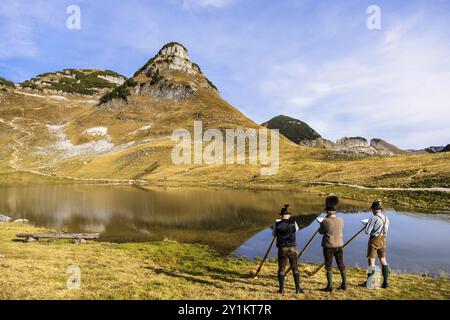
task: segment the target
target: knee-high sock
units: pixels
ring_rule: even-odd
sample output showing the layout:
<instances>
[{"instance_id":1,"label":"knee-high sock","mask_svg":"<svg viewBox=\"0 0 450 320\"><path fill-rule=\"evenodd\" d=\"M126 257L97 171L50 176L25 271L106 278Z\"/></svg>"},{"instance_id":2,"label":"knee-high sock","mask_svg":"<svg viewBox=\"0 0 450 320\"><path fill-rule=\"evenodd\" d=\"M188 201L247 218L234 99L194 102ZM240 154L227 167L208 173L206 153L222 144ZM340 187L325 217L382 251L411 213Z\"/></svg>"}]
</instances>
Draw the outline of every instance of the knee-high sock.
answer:
<instances>
[{"instance_id":1,"label":"knee-high sock","mask_svg":"<svg viewBox=\"0 0 450 320\"><path fill-rule=\"evenodd\" d=\"M284 286L285 276L284 274L278 274L279 286L280 291L283 291L284 290Z\"/></svg>"},{"instance_id":2,"label":"knee-high sock","mask_svg":"<svg viewBox=\"0 0 450 320\"><path fill-rule=\"evenodd\" d=\"M389 276L390 272L389 267L388 265L383 265L382 268L382 272L384 280L383 284L386 285L388 285Z\"/></svg>"},{"instance_id":3,"label":"knee-high sock","mask_svg":"<svg viewBox=\"0 0 450 320\"><path fill-rule=\"evenodd\" d=\"M341 271L342 285L342 287L346 287L347 285L347 275L346 271Z\"/></svg>"},{"instance_id":4,"label":"knee-high sock","mask_svg":"<svg viewBox=\"0 0 450 320\"><path fill-rule=\"evenodd\" d=\"M333 286L333 272L331 271L327 271L327 286L328 288L332 288Z\"/></svg>"},{"instance_id":5,"label":"knee-high sock","mask_svg":"<svg viewBox=\"0 0 450 320\"><path fill-rule=\"evenodd\" d=\"M301 286L300 285L300 274L298 273L293 273L294 280L296 289L296 291L300 290Z\"/></svg>"}]
</instances>

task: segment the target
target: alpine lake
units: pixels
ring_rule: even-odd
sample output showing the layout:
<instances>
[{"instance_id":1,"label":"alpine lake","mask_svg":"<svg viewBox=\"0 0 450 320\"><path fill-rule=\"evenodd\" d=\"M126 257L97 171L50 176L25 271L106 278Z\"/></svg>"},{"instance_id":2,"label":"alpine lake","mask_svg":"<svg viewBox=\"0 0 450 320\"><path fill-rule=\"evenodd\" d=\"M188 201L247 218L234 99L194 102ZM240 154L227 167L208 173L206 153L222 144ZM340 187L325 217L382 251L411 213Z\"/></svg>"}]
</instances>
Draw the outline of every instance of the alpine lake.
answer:
<instances>
[{"instance_id":1,"label":"alpine lake","mask_svg":"<svg viewBox=\"0 0 450 320\"><path fill-rule=\"evenodd\" d=\"M90 232L101 233L100 241L117 242L136 242L170 240L182 242L206 244L222 255L234 255L251 259L263 256L272 239L271 228L283 204L289 203L291 211L300 228L296 239L300 250L318 229L316 218L323 217L324 199L315 195L299 191L261 191L226 189L180 188L163 188L145 189L133 186L83 185L38 185L0 185L0 213L15 218L26 218L34 225L72 233ZM450 251L447 245L450 241L450 215L408 211L400 209L386 208L386 213L391 222L388 238L387 257L392 269L401 272L435 275L450 274ZM345 220L344 241L348 240L363 227L362 220L369 218L372 214L368 209L370 204L342 200L339 215ZM345 250L345 262L349 267L366 265L367 234L361 233ZM303 262L321 263L323 259L319 235L314 240L302 258ZM271 250L269 257L276 257L276 247Z\"/></svg>"}]
</instances>

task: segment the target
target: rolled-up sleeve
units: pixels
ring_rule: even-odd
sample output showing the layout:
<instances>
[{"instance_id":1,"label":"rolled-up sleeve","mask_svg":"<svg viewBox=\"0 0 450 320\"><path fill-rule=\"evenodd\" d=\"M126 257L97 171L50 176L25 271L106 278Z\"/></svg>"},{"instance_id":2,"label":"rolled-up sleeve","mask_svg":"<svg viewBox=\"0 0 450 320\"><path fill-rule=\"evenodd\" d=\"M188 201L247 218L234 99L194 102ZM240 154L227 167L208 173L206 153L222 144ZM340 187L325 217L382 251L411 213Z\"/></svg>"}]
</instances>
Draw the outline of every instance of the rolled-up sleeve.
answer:
<instances>
[{"instance_id":1,"label":"rolled-up sleeve","mask_svg":"<svg viewBox=\"0 0 450 320\"><path fill-rule=\"evenodd\" d=\"M385 224L384 235L386 236L388 233L390 225L390 222L388 218L386 217L385 216L386 221Z\"/></svg>"},{"instance_id":2,"label":"rolled-up sleeve","mask_svg":"<svg viewBox=\"0 0 450 320\"><path fill-rule=\"evenodd\" d=\"M374 226L374 222L373 220L375 219L371 218L368 222L366 226L365 231L366 234L370 234L372 231Z\"/></svg>"}]
</instances>

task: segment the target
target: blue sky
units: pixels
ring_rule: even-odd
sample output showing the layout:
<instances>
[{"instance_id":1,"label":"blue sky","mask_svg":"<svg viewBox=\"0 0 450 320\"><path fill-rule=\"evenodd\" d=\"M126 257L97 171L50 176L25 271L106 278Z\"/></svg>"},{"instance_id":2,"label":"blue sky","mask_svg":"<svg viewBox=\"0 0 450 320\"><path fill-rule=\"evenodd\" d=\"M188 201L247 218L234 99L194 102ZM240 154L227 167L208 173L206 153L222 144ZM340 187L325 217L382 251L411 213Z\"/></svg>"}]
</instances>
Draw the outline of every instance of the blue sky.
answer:
<instances>
[{"instance_id":1,"label":"blue sky","mask_svg":"<svg viewBox=\"0 0 450 320\"><path fill-rule=\"evenodd\" d=\"M450 126L448 121L450 106L450 0L332 1L319 0L277 1L253 0L176 0L160 1L130 0L126 1L110 0L2 0L0 7L0 75L16 82L30 78L40 73L68 68L95 68L112 69L129 77L164 45L171 40L181 42L189 49L191 58L219 88L224 98L259 124L278 114L284 114L306 121L323 136L332 140L345 136L358 136L383 138L403 148L419 148L450 143ZM81 30L66 29L67 9L68 5L78 5L81 9ZM381 8L381 30L367 30L367 7L373 4Z\"/></svg>"}]
</instances>

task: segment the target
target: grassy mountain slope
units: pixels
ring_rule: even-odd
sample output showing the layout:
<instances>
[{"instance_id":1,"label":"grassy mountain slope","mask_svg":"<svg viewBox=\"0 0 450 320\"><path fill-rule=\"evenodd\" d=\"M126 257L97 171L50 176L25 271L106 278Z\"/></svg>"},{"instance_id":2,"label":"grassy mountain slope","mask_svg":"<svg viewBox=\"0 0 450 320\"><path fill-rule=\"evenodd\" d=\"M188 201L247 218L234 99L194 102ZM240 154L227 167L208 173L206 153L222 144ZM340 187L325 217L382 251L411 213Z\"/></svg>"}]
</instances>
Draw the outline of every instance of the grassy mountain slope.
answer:
<instances>
[{"instance_id":1,"label":"grassy mountain slope","mask_svg":"<svg viewBox=\"0 0 450 320\"><path fill-rule=\"evenodd\" d=\"M283 135L293 142L297 144L304 140L313 140L321 137L317 132L304 122L284 115L280 115L273 118L267 122L262 125L270 129L279 129L281 134Z\"/></svg>"}]
</instances>

